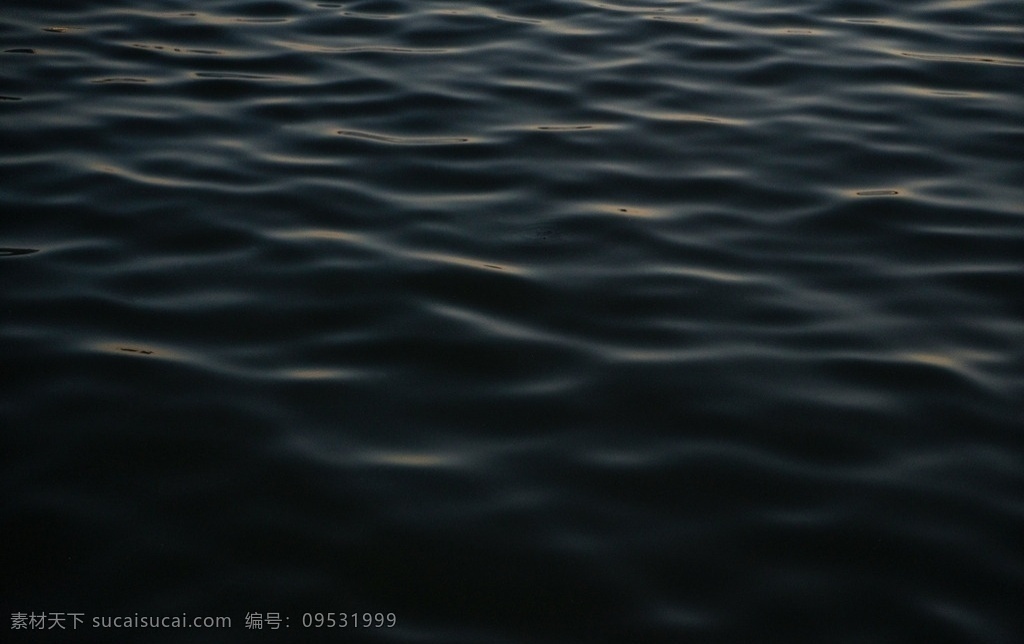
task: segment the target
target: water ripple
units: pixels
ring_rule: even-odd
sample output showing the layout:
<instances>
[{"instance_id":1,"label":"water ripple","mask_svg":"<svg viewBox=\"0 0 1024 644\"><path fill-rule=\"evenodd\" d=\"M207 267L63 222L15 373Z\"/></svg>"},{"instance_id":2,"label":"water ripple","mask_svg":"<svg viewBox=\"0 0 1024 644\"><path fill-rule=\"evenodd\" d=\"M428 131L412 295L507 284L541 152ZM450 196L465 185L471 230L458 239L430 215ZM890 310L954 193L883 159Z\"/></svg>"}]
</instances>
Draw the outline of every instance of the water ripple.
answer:
<instances>
[{"instance_id":1,"label":"water ripple","mask_svg":"<svg viewBox=\"0 0 1024 644\"><path fill-rule=\"evenodd\" d=\"M83 610L92 615L232 614L237 622L216 641L247 641L242 615L279 611L295 633L305 612L395 612L396 628L303 635L438 642L755 641L1016 641L1021 619L1024 443L1024 217L1020 7L1009 1L714 3L651 1L218 0L202 4L10 0L0 27L0 192L4 367L0 479L7 490L3 602L15 612Z\"/></svg>"}]
</instances>

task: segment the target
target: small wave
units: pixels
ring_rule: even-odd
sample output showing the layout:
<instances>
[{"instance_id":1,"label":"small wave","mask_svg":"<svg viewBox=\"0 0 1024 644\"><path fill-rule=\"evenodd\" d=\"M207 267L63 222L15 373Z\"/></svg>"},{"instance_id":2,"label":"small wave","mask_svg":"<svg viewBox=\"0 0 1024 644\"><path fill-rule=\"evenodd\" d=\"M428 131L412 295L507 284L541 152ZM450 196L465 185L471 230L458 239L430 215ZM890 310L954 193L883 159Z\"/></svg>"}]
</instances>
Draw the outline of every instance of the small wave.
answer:
<instances>
[{"instance_id":1,"label":"small wave","mask_svg":"<svg viewBox=\"0 0 1024 644\"><path fill-rule=\"evenodd\" d=\"M346 137L362 139L383 143L398 145L419 146L448 145L455 145L467 143L472 139L465 137L407 137L388 135L378 133L353 130L337 130L336 134Z\"/></svg>"},{"instance_id":2,"label":"small wave","mask_svg":"<svg viewBox=\"0 0 1024 644\"><path fill-rule=\"evenodd\" d=\"M140 49L174 53L181 54L195 54L207 56L222 55L226 52L209 49L186 48L167 45L160 45L140 43L131 43L132 47Z\"/></svg>"},{"instance_id":3,"label":"small wave","mask_svg":"<svg viewBox=\"0 0 1024 644\"><path fill-rule=\"evenodd\" d=\"M983 56L975 56L925 53L915 52L901 52L901 56L923 60L948 62L969 63L1015 66L1024 66L1024 60L1018 59L1002 58Z\"/></svg>"},{"instance_id":4,"label":"small wave","mask_svg":"<svg viewBox=\"0 0 1024 644\"><path fill-rule=\"evenodd\" d=\"M25 248L0 248L0 257L7 257L20 256L32 254L39 252L39 249Z\"/></svg>"},{"instance_id":5,"label":"small wave","mask_svg":"<svg viewBox=\"0 0 1024 644\"><path fill-rule=\"evenodd\" d=\"M451 53L453 50L442 48L419 48L388 46L360 46L358 47L351 47L327 49L322 50L329 53L351 54L366 53L393 54L424 55L434 55Z\"/></svg>"},{"instance_id":6,"label":"small wave","mask_svg":"<svg viewBox=\"0 0 1024 644\"><path fill-rule=\"evenodd\" d=\"M897 196L900 194L898 190L882 189L876 189L874 190L869 190L857 191L855 195L862 196L876 197L883 196Z\"/></svg>"},{"instance_id":7,"label":"small wave","mask_svg":"<svg viewBox=\"0 0 1024 644\"><path fill-rule=\"evenodd\" d=\"M288 79L278 76L260 74L248 73L220 72L196 72L192 75L197 78L210 79L237 80L279 81Z\"/></svg>"},{"instance_id":8,"label":"small wave","mask_svg":"<svg viewBox=\"0 0 1024 644\"><path fill-rule=\"evenodd\" d=\"M107 78L96 79L90 82L96 84L119 83L134 83L141 84L150 82L149 79L130 77L111 77Z\"/></svg>"}]
</instances>

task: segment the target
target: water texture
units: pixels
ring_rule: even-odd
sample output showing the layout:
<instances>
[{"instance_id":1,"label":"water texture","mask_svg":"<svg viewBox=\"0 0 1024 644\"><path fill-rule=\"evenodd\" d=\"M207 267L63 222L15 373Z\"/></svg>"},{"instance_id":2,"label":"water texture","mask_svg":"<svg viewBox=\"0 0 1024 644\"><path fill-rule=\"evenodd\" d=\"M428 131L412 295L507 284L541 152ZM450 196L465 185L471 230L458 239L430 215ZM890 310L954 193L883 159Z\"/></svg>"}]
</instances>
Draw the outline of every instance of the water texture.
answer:
<instances>
[{"instance_id":1,"label":"water texture","mask_svg":"<svg viewBox=\"0 0 1024 644\"><path fill-rule=\"evenodd\" d=\"M0 307L3 619L17 611L125 615L231 615L231 630L83 629L51 641L640 642L1012 643L1024 637L1024 56L1024 8L1018 0L720 2L551 0L315 2L304 0L119 1L6 0L0 11ZM304 628L306 612L394 612L394 628ZM291 621L277 633L244 629L245 613L278 613ZM5 641L38 641L41 634L2 626Z\"/></svg>"}]
</instances>

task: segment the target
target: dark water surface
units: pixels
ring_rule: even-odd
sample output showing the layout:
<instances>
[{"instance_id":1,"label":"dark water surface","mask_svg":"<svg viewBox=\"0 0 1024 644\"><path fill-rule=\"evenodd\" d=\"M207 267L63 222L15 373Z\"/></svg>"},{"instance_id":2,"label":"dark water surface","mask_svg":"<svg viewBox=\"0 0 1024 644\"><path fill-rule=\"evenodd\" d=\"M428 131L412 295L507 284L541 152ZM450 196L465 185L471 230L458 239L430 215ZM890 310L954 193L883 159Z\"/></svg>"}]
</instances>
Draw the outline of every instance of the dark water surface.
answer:
<instances>
[{"instance_id":1,"label":"dark water surface","mask_svg":"<svg viewBox=\"0 0 1024 644\"><path fill-rule=\"evenodd\" d=\"M83 612L87 624L46 641L535 643L607 642L1024 642L1024 7L1019 0L718 2L553 0L316 2L304 0L113 2L5 0L0 15L0 277L3 621L12 613ZM140 615L232 616L232 629L100 629L92 618ZM304 629L304 613L393 612L393 628ZM282 631L246 630L245 613L281 613ZM40 641L45 634L11 629L3 641Z\"/></svg>"}]
</instances>

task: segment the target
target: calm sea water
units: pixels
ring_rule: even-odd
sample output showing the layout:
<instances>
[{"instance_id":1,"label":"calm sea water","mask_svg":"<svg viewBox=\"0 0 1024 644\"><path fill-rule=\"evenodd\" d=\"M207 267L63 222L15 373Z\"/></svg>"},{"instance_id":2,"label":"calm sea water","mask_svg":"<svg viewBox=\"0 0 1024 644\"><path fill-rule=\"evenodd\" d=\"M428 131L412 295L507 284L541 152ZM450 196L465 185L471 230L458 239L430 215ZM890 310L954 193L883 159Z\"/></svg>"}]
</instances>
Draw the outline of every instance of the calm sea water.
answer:
<instances>
[{"instance_id":1,"label":"calm sea water","mask_svg":"<svg viewBox=\"0 0 1024 644\"><path fill-rule=\"evenodd\" d=\"M46 641L537 643L603 642L1014 643L1024 637L1024 8L1018 0L809 1L379 0L5 1L0 11L0 186L2 575L5 642L41 641L8 613L82 613L85 624ZM231 616L231 629L99 628L94 617ZM395 615L393 627L315 627L365 612ZM279 631L246 629L244 617L277 615Z\"/></svg>"}]
</instances>

